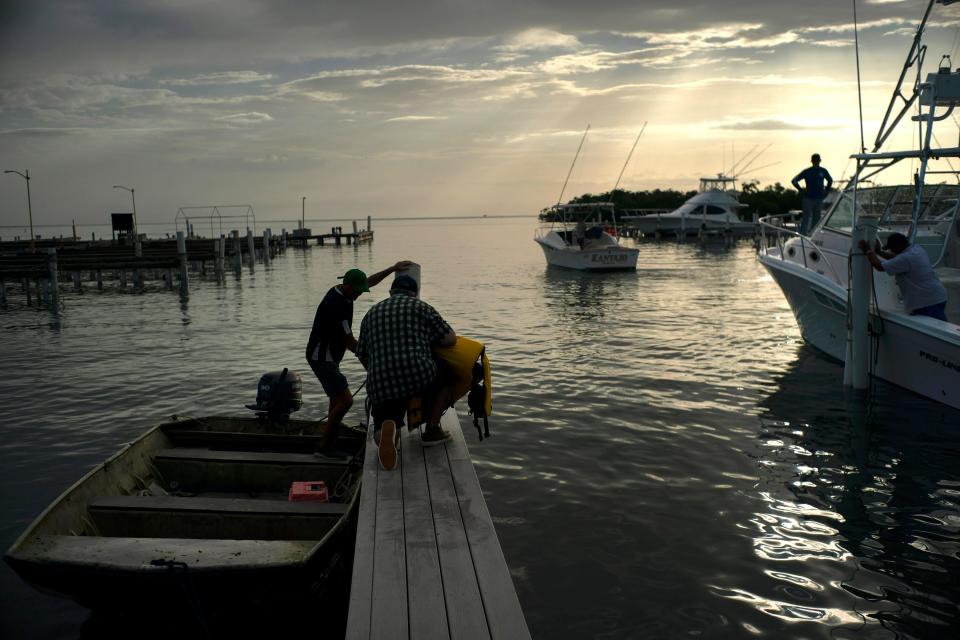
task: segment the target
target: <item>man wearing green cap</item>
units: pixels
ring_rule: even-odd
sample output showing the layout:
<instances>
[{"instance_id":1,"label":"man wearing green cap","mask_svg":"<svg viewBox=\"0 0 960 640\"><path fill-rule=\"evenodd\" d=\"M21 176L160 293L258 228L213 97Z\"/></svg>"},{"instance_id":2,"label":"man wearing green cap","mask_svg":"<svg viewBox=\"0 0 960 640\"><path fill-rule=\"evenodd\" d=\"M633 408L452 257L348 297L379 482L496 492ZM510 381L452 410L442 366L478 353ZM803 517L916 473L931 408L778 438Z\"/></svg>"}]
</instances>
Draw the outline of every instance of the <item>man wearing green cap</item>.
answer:
<instances>
[{"instance_id":1,"label":"man wearing green cap","mask_svg":"<svg viewBox=\"0 0 960 640\"><path fill-rule=\"evenodd\" d=\"M352 405L352 397L346 379L338 367L346 350L355 351L357 342L352 333L353 303L362 293L368 292L370 287L376 285L391 273L408 268L412 263L408 261L401 261L390 267L369 276L359 269L350 269L341 278L344 282L329 289L317 309L312 329L306 349L307 362L318 378L329 400L326 436L323 447L317 452L327 457L341 459L346 457L336 449L341 421Z\"/></svg>"}]
</instances>

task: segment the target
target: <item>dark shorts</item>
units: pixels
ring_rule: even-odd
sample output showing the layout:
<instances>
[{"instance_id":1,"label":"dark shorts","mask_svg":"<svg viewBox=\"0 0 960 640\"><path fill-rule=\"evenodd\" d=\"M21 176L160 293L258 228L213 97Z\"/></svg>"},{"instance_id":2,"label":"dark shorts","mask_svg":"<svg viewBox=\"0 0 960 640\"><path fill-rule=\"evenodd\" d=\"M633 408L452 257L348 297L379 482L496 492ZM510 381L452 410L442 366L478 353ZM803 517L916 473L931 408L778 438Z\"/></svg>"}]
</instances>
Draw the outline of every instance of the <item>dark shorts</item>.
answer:
<instances>
[{"instance_id":1,"label":"dark shorts","mask_svg":"<svg viewBox=\"0 0 960 640\"><path fill-rule=\"evenodd\" d=\"M384 420L394 420L398 427L403 425L412 396L408 396L374 403L371 411L373 419L375 431L379 431ZM421 410L426 414L430 409L434 397L452 383L454 379L454 375L448 364L441 360L437 360L437 374L432 382L414 396L419 396L421 400Z\"/></svg>"},{"instance_id":2,"label":"dark shorts","mask_svg":"<svg viewBox=\"0 0 960 640\"><path fill-rule=\"evenodd\" d=\"M309 365L319 380L327 396L332 397L348 389L348 383L344 375L340 372L338 364L333 362L308 360Z\"/></svg>"},{"instance_id":3,"label":"dark shorts","mask_svg":"<svg viewBox=\"0 0 960 640\"><path fill-rule=\"evenodd\" d=\"M945 312L946 302L936 304L911 311L910 315L922 315L945 321L948 321Z\"/></svg>"}]
</instances>

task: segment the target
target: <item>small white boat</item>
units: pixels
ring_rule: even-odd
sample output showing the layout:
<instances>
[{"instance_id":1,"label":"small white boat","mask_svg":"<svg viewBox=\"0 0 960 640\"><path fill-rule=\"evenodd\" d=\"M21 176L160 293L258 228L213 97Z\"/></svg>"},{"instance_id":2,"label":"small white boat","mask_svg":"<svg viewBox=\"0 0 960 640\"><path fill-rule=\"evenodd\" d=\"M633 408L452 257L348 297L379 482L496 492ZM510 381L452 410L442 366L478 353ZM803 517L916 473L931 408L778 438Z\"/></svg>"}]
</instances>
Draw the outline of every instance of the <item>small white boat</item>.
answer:
<instances>
[{"instance_id":1,"label":"small white boat","mask_svg":"<svg viewBox=\"0 0 960 640\"><path fill-rule=\"evenodd\" d=\"M684 236L705 233L724 233L738 235L752 234L756 228L756 223L741 221L737 211L745 206L739 202L736 187L736 178L721 174L716 177L701 177L699 192L674 211L666 212L635 212L625 211L621 218L629 227L646 236L651 235Z\"/></svg>"},{"instance_id":2,"label":"small white boat","mask_svg":"<svg viewBox=\"0 0 960 640\"><path fill-rule=\"evenodd\" d=\"M542 248L548 265L569 269L588 271L636 270L639 249L621 246L617 237L615 210L613 203L558 204L541 213L552 220L551 229L545 233L538 230L534 239ZM604 226L612 223L612 227Z\"/></svg>"}]
</instances>

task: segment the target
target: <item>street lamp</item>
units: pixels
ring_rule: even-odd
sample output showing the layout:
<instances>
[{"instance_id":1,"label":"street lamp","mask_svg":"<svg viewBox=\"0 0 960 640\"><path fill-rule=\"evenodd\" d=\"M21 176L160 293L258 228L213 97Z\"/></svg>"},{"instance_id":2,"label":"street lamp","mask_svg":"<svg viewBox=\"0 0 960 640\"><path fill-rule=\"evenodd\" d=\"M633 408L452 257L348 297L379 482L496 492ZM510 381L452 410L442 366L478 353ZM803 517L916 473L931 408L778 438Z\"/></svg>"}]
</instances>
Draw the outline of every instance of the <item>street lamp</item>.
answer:
<instances>
[{"instance_id":1,"label":"street lamp","mask_svg":"<svg viewBox=\"0 0 960 640\"><path fill-rule=\"evenodd\" d=\"M28 212L30 228L31 251L35 250L35 238L32 220L32 209L30 193L30 180L29 171L26 170L22 173L16 170L5 170L4 173L16 173L26 180L28 203Z\"/></svg>"},{"instance_id":2,"label":"street lamp","mask_svg":"<svg viewBox=\"0 0 960 640\"><path fill-rule=\"evenodd\" d=\"M121 185L114 185L113 188L116 189L122 189L130 192L132 197L133 209L133 214L134 232L135 236L138 235L137 219L136 215L135 194L135 189L126 187Z\"/></svg>"}]
</instances>

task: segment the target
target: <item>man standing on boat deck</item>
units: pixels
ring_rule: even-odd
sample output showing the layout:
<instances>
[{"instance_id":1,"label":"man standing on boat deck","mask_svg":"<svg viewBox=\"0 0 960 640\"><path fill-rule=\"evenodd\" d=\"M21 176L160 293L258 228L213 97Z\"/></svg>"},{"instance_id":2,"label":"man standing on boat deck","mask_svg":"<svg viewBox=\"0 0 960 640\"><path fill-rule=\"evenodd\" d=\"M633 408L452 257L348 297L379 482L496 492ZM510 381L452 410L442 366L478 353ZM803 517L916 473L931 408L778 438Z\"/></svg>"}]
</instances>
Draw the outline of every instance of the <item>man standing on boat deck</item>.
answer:
<instances>
[{"instance_id":1,"label":"man standing on boat deck","mask_svg":"<svg viewBox=\"0 0 960 640\"><path fill-rule=\"evenodd\" d=\"M793 178L792 184L802 196L802 216L799 232L804 235L808 235L816 225L820 218L823 200L826 194L830 190L833 181L828 171L820 166L821 159L820 155L815 153L811 157L812 165ZM804 180L804 189L800 185L800 180Z\"/></svg>"},{"instance_id":2,"label":"man standing on boat deck","mask_svg":"<svg viewBox=\"0 0 960 640\"><path fill-rule=\"evenodd\" d=\"M353 402L346 378L338 367L346 350L355 351L357 342L352 333L353 303L361 294L367 292L391 273L408 268L413 262L401 261L392 266L369 276L359 269L349 269L341 278L344 282L331 288L318 306L306 350L307 361L319 380L329 400L326 436L323 447L317 452L324 456L339 459L346 457L336 449L340 423Z\"/></svg>"},{"instance_id":3,"label":"man standing on boat deck","mask_svg":"<svg viewBox=\"0 0 960 640\"><path fill-rule=\"evenodd\" d=\"M893 232L887 239L885 250L881 249L878 241L875 249L871 249L866 241L860 240L859 247L863 250L874 269L888 273L894 276L903 298L905 308L912 315L923 315L947 321L945 312L947 297L946 290L933 269L927 253L922 248L910 244L905 235Z\"/></svg>"},{"instance_id":4,"label":"man standing on boat deck","mask_svg":"<svg viewBox=\"0 0 960 640\"><path fill-rule=\"evenodd\" d=\"M440 419L445 408L451 405L453 375L444 364L433 359L432 346L454 346L457 340L455 332L432 306L417 298L418 282L410 276L400 275L393 281L389 298L374 304L362 320L356 354L367 373L367 393L371 402L374 425L374 438L377 443L380 463L386 471L395 468L397 455L396 445L398 429L402 424L411 397L420 395L426 414L426 427L421 437L423 447L440 444L450 439L451 435L440 427Z\"/></svg>"}]
</instances>

